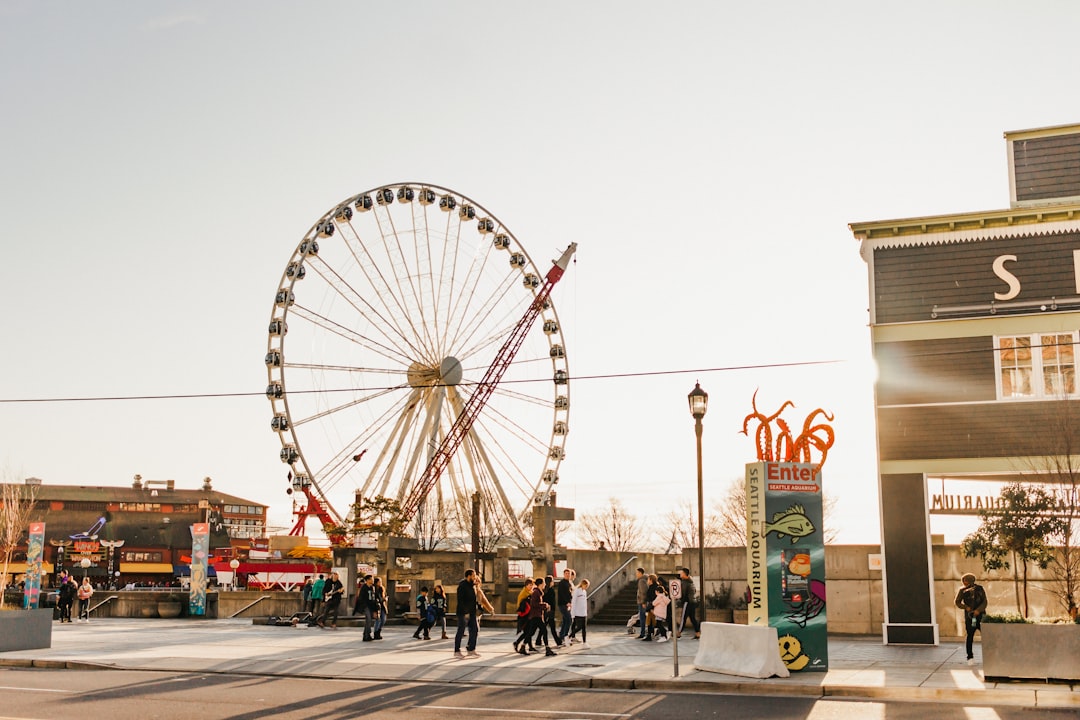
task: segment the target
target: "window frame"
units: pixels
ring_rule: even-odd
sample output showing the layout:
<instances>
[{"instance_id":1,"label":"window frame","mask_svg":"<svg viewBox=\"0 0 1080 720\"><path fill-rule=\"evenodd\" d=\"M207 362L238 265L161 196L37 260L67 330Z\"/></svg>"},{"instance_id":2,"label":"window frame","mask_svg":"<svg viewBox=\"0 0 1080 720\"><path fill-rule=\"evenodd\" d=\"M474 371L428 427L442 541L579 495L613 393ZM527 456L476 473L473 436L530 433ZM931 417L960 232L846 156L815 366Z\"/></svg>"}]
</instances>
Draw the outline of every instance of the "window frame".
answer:
<instances>
[{"instance_id":1,"label":"window frame","mask_svg":"<svg viewBox=\"0 0 1080 720\"><path fill-rule=\"evenodd\" d=\"M994 335L995 389L997 400L1004 402L1027 402L1080 397L1080 385L1077 381L1077 348L1080 331L1073 330L1019 334ZM1047 377L1044 361L1045 338L1059 338L1063 336L1071 337L1072 357L1073 392L1061 395L1048 395L1045 390ZM1002 346L1004 340L1028 340L1031 354L1031 395L1004 395L1003 386L1003 368L1002 357L1005 350ZM1063 343L1056 341L1055 346L1061 347ZM1062 366L1060 362L1051 367L1057 368Z\"/></svg>"}]
</instances>

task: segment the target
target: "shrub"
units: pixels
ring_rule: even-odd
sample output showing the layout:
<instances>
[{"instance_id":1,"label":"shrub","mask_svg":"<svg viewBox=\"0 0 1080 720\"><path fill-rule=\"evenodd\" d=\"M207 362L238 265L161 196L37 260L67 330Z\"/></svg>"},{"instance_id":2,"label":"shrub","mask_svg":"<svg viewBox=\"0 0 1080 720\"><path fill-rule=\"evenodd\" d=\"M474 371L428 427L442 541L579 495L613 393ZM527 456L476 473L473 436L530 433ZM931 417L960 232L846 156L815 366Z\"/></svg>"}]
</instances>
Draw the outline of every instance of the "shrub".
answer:
<instances>
[{"instance_id":1,"label":"shrub","mask_svg":"<svg viewBox=\"0 0 1080 720\"><path fill-rule=\"evenodd\" d=\"M1030 621L1025 618L1018 613L1015 612L996 614L985 614L981 622L986 623L1019 624L1030 624Z\"/></svg>"}]
</instances>

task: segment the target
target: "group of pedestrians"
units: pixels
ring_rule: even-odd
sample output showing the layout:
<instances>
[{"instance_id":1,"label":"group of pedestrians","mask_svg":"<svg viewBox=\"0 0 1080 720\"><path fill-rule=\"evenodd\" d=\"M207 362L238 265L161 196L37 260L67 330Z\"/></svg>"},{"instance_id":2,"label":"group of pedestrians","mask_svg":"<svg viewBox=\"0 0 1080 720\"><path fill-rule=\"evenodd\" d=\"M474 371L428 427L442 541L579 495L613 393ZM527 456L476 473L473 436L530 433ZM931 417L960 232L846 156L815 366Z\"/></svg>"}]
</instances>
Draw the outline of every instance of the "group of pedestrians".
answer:
<instances>
[{"instance_id":1,"label":"group of pedestrians","mask_svg":"<svg viewBox=\"0 0 1080 720\"><path fill-rule=\"evenodd\" d=\"M648 641L665 642L669 639L669 617L672 621L670 627L677 637L681 637L687 621L691 622L696 638L700 638L700 623L697 617L698 595L688 568L680 568L679 572L680 596L678 600L681 611L677 620L669 585L663 578L655 574L646 574L644 568L639 567L636 571L637 582L636 599L638 610L639 640Z\"/></svg>"},{"instance_id":2,"label":"group of pedestrians","mask_svg":"<svg viewBox=\"0 0 1080 720\"><path fill-rule=\"evenodd\" d=\"M72 623L71 614L75 599L79 601L77 621L82 622L89 622L90 600L94 593L94 589L88 578L84 578L82 584L77 583L75 579L66 573L61 576L58 590L57 603L59 614L59 622Z\"/></svg>"},{"instance_id":3,"label":"group of pedestrians","mask_svg":"<svg viewBox=\"0 0 1080 720\"><path fill-rule=\"evenodd\" d=\"M576 635L581 634L580 641L584 646L587 638L587 590L590 582L585 578L575 586L576 572L571 569L565 569L561 580L556 584L552 575L528 579L518 597L517 612L517 636L512 644L516 653L526 655L539 651L537 646L544 646L545 656L552 656L556 654L552 647L561 648L579 641ZM562 622L561 628L556 626L556 610Z\"/></svg>"}]
</instances>

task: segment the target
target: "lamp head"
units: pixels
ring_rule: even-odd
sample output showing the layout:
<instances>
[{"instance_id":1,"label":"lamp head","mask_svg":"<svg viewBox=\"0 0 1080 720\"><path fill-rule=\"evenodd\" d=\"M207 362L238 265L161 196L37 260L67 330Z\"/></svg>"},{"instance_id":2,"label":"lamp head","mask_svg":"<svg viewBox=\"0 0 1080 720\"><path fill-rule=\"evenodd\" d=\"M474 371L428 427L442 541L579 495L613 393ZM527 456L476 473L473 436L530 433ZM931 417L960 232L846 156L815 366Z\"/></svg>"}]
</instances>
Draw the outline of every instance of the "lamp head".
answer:
<instances>
[{"instance_id":1,"label":"lamp head","mask_svg":"<svg viewBox=\"0 0 1080 720\"><path fill-rule=\"evenodd\" d=\"M708 402L708 394L701 388L699 383L695 382L695 387L688 395L688 399L690 411L695 420L701 420L706 414Z\"/></svg>"}]
</instances>

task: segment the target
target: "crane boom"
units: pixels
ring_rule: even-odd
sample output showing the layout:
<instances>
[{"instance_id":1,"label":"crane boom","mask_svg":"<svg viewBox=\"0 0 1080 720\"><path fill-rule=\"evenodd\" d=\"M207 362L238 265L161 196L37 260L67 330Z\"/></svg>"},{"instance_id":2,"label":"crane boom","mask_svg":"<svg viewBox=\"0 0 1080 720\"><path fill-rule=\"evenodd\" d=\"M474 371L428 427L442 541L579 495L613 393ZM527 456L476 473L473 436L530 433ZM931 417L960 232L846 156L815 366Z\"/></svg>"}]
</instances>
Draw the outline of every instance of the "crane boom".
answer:
<instances>
[{"instance_id":1,"label":"crane boom","mask_svg":"<svg viewBox=\"0 0 1080 720\"><path fill-rule=\"evenodd\" d=\"M401 508L402 523L410 522L431 490L432 490L513 360L532 325L546 304L554 285L560 280L576 250L577 244L572 242L548 272L544 282L523 316L508 337L453 424L432 456L425 470Z\"/></svg>"}]
</instances>

